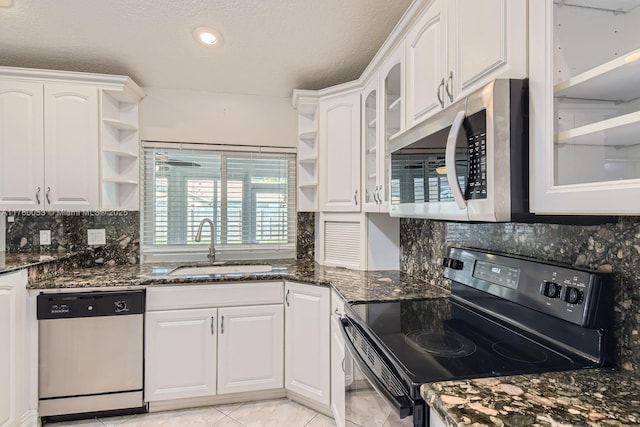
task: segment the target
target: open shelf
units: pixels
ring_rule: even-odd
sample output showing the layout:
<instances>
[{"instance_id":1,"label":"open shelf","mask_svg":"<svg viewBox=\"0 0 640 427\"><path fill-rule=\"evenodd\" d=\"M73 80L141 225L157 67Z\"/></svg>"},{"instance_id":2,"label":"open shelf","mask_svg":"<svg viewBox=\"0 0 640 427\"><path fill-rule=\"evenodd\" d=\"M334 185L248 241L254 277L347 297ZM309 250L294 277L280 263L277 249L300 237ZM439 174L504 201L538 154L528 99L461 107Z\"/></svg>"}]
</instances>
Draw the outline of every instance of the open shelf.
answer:
<instances>
[{"instance_id":1,"label":"open shelf","mask_svg":"<svg viewBox=\"0 0 640 427\"><path fill-rule=\"evenodd\" d=\"M301 183L297 186L300 188L313 188L317 187L318 183L316 182L311 182L307 183Z\"/></svg>"},{"instance_id":2,"label":"open shelf","mask_svg":"<svg viewBox=\"0 0 640 427\"><path fill-rule=\"evenodd\" d=\"M298 136L299 138L300 139L308 141L313 140L315 140L317 136L317 130L309 130L301 132L300 132Z\"/></svg>"},{"instance_id":3,"label":"open shelf","mask_svg":"<svg viewBox=\"0 0 640 427\"><path fill-rule=\"evenodd\" d=\"M401 101L401 97L399 97L392 102L391 102L387 108L388 110L392 110L398 108L400 105Z\"/></svg>"},{"instance_id":4,"label":"open shelf","mask_svg":"<svg viewBox=\"0 0 640 427\"><path fill-rule=\"evenodd\" d=\"M120 130L133 131L137 131L139 127L135 124L121 120L116 119L104 118L101 120L106 124L114 127Z\"/></svg>"},{"instance_id":5,"label":"open shelf","mask_svg":"<svg viewBox=\"0 0 640 427\"><path fill-rule=\"evenodd\" d=\"M633 99L640 98L640 48L627 54L577 75L567 80L554 85L554 96L583 99L591 99L607 101L628 101Z\"/></svg>"},{"instance_id":6,"label":"open shelf","mask_svg":"<svg viewBox=\"0 0 640 427\"><path fill-rule=\"evenodd\" d=\"M111 183L122 184L137 185L139 181L135 180L131 180L118 177L103 177L102 181Z\"/></svg>"},{"instance_id":7,"label":"open shelf","mask_svg":"<svg viewBox=\"0 0 640 427\"><path fill-rule=\"evenodd\" d=\"M104 208L117 209L128 209L135 210L139 209L139 145L138 122L138 104L141 94L135 91L127 93L107 90L103 90L101 94L101 156L102 204Z\"/></svg>"},{"instance_id":8,"label":"open shelf","mask_svg":"<svg viewBox=\"0 0 640 427\"><path fill-rule=\"evenodd\" d=\"M298 163L314 163L318 161L317 157L306 157L304 158L300 158L298 159Z\"/></svg>"},{"instance_id":9,"label":"open shelf","mask_svg":"<svg viewBox=\"0 0 640 427\"><path fill-rule=\"evenodd\" d=\"M137 158L139 157L137 152L131 152L122 150L112 149L102 149L103 153L113 154L113 155L121 157L133 158Z\"/></svg>"},{"instance_id":10,"label":"open shelf","mask_svg":"<svg viewBox=\"0 0 640 427\"><path fill-rule=\"evenodd\" d=\"M555 143L560 143L567 142L571 140L570 144L591 145L622 146L636 145L640 143L640 111L637 111L632 113L621 116L582 126L558 133L555 138ZM607 142L603 144L603 137L601 132L604 132Z\"/></svg>"},{"instance_id":11,"label":"open shelf","mask_svg":"<svg viewBox=\"0 0 640 427\"><path fill-rule=\"evenodd\" d=\"M599 10L619 13L620 12L628 12L640 6L640 0L607 0L605 3L601 0L554 0L555 5L574 6L597 9Z\"/></svg>"}]
</instances>

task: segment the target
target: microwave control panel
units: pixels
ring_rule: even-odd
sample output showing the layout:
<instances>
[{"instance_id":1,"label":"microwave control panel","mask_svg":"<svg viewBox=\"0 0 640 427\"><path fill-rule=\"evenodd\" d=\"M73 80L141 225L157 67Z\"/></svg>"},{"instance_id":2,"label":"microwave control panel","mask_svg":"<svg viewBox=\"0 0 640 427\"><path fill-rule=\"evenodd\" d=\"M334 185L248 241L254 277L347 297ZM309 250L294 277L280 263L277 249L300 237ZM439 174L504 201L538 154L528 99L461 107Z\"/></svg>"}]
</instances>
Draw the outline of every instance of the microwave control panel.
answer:
<instances>
[{"instance_id":1,"label":"microwave control panel","mask_svg":"<svg viewBox=\"0 0 640 427\"><path fill-rule=\"evenodd\" d=\"M487 161L486 138L486 131L484 131L468 134L467 137L469 156L469 167L468 184L465 193L465 199L487 199Z\"/></svg>"}]
</instances>

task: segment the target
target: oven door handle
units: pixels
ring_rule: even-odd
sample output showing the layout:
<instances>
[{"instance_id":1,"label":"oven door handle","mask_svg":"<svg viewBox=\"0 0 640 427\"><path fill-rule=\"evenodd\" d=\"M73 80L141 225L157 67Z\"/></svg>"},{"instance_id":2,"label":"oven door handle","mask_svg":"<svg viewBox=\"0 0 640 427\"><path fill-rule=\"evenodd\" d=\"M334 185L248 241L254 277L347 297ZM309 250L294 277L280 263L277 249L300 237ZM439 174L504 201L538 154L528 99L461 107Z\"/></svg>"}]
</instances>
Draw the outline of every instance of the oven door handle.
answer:
<instances>
[{"instance_id":1,"label":"oven door handle","mask_svg":"<svg viewBox=\"0 0 640 427\"><path fill-rule=\"evenodd\" d=\"M457 174L456 165L456 155L457 141L465 116L465 111L459 111L456 115L451 126L446 145L445 156L446 174L450 189L454 197L456 203L460 209L464 209L468 206L462 192Z\"/></svg>"},{"instance_id":2,"label":"oven door handle","mask_svg":"<svg viewBox=\"0 0 640 427\"><path fill-rule=\"evenodd\" d=\"M354 361L364 376L368 379L370 383L377 392L386 399L397 412L401 419L413 414L414 402L410 397L405 394L401 396L394 396L378 378L375 374L362 358L351 341L346 331L346 327L348 322L345 318L340 318L341 332L346 346ZM356 327L358 326L352 323L352 326ZM379 354L380 358L383 355Z\"/></svg>"}]
</instances>

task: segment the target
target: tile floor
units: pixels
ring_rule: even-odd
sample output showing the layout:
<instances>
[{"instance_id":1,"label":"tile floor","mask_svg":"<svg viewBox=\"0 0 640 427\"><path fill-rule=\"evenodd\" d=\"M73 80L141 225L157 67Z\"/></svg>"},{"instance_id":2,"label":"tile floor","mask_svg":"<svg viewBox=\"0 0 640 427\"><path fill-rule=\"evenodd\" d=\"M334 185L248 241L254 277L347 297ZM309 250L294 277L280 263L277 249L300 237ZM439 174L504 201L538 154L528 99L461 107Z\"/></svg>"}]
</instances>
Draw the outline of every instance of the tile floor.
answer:
<instances>
[{"instance_id":1,"label":"tile floor","mask_svg":"<svg viewBox=\"0 0 640 427\"><path fill-rule=\"evenodd\" d=\"M311 427L323 427L336 425L332 418L323 415L287 399L279 399L250 403L216 406L136 415L45 424L45 427L177 427Z\"/></svg>"}]
</instances>

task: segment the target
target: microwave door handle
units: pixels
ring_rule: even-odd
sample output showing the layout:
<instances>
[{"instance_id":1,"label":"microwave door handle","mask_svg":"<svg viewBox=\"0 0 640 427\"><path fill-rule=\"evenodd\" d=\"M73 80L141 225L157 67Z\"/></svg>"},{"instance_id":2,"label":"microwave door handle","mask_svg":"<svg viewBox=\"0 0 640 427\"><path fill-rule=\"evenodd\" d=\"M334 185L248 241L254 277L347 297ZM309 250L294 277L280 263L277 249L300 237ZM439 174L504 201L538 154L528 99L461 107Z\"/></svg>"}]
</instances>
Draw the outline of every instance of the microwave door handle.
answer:
<instances>
[{"instance_id":1,"label":"microwave door handle","mask_svg":"<svg viewBox=\"0 0 640 427\"><path fill-rule=\"evenodd\" d=\"M346 327L349 322L344 318L340 318L340 328L346 348L363 375L367 378L372 387L377 391L379 395L383 396L396 411L401 419L413 414L413 410L414 404L412 399L403 392L402 396L393 395L362 358L356 349L354 344L351 340L346 331Z\"/></svg>"},{"instance_id":2,"label":"microwave door handle","mask_svg":"<svg viewBox=\"0 0 640 427\"><path fill-rule=\"evenodd\" d=\"M454 119L447 139L445 155L446 173L450 188L454 197L454 199L460 209L465 209L467 204L461 189L456 170L456 147L458 136L465 118L465 111L459 111L456 115Z\"/></svg>"}]
</instances>

